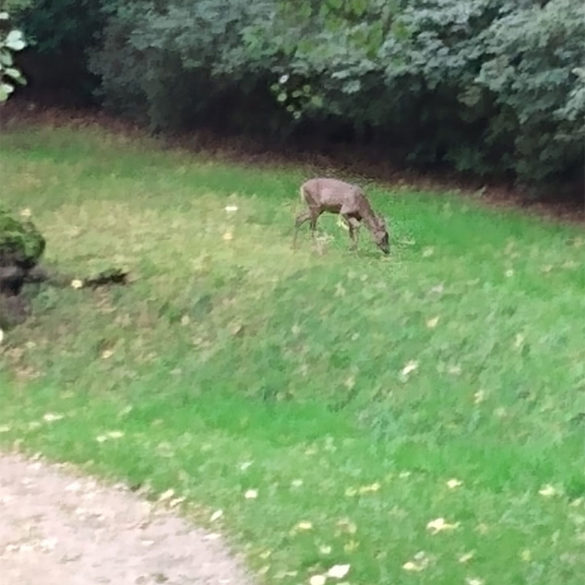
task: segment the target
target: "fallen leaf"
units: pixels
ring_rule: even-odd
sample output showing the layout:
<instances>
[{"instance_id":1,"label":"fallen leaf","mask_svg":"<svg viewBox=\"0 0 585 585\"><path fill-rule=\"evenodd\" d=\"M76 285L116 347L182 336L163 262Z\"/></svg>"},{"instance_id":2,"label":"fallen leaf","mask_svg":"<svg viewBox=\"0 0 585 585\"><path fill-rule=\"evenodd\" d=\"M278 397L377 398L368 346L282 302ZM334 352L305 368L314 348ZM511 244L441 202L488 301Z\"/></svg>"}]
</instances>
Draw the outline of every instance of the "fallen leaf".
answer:
<instances>
[{"instance_id":1,"label":"fallen leaf","mask_svg":"<svg viewBox=\"0 0 585 585\"><path fill-rule=\"evenodd\" d=\"M411 561L408 561L402 565L402 568L407 571L421 571L425 568L418 565Z\"/></svg>"},{"instance_id":2,"label":"fallen leaf","mask_svg":"<svg viewBox=\"0 0 585 585\"><path fill-rule=\"evenodd\" d=\"M426 326L430 329L432 329L436 327L440 319L438 316L435 317L428 320L427 319Z\"/></svg>"},{"instance_id":3,"label":"fallen leaf","mask_svg":"<svg viewBox=\"0 0 585 585\"><path fill-rule=\"evenodd\" d=\"M325 585L326 581L326 577L323 575L313 575L309 580L309 585Z\"/></svg>"},{"instance_id":4,"label":"fallen leaf","mask_svg":"<svg viewBox=\"0 0 585 585\"><path fill-rule=\"evenodd\" d=\"M482 390L478 390L474 395L474 404L479 404L485 400L485 392Z\"/></svg>"},{"instance_id":5,"label":"fallen leaf","mask_svg":"<svg viewBox=\"0 0 585 585\"><path fill-rule=\"evenodd\" d=\"M458 562L464 564L468 562L473 558L475 553L473 552L462 553L458 558Z\"/></svg>"},{"instance_id":6,"label":"fallen leaf","mask_svg":"<svg viewBox=\"0 0 585 585\"><path fill-rule=\"evenodd\" d=\"M409 375L410 374L418 369L418 362L413 360L411 360L405 365L401 371L401 376L406 379Z\"/></svg>"},{"instance_id":7,"label":"fallen leaf","mask_svg":"<svg viewBox=\"0 0 585 585\"><path fill-rule=\"evenodd\" d=\"M541 496L546 497L551 497L555 496L559 494L559 491L553 486L549 484L545 484L538 492Z\"/></svg>"},{"instance_id":8,"label":"fallen leaf","mask_svg":"<svg viewBox=\"0 0 585 585\"><path fill-rule=\"evenodd\" d=\"M158 498L160 502L167 501L165 500L169 500L174 496L175 492L175 491L171 488L162 493Z\"/></svg>"},{"instance_id":9,"label":"fallen leaf","mask_svg":"<svg viewBox=\"0 0 585 585\"><path fill-rule=\"evenodd\" d=\"M214 522L221 518L223 515L223 510L219 509L220 510L216 510L211 516L209 521Z\"/></svg>"},{"instance_id":10,"label":"fallen leaf","mask_svg":"<svg viewBox=\"0 0 585 585\"><path fill-rule=\"evenodd\" d=\"M455 489L459 487L463 484L463 482L457 479L453 478L447 481L446 484L449 489Z\"/></svg>"},{"instance_id":11,"label":"fallen leaf","mask_svg":"<svg viewBox=\"0 0 585 585\"><path fill-rule=\"evenodd\" d=\"M230 333L232 336L236 336L240 334L243 331L244 327L243 325L239 323L235 323L230 326Z\"/></svg>"},{"instance_id":12,"label":"fallen leaf","mask_svg":"<svg viewBox=\"0 0 585 585\"><path fill-rule=\"evenodd\" d=\"M47 414L43 415L43 420L46 422L53 422L58 421L64 418L64 415L60 414L52 413L45 413Z\"/></svg>"},{"instance_id":13,"label":"fallen leaf","mask_svg":"<svg viewBox=\"0 0 585 585\"><path fill-rule=\"evenodd\" d=\"M428 566L430 562L429 558L424 551L418 551L414 556L413 560L405 562L402 566L403 569L410 572L420 572L424 570Z\"/></svg>"},{"instance_id":14,"label":"fallen leaf","mask_svg":"<svg viewBox=\"0 0 585 585\"><path fill-rule=\"evenodd\" d=\"M359 493L362 494L375 492L379 491L381 485L379 482L375 482L375 483L368 485L361 486L359 489Z\"/></svg>"},{"instance_id":15,"label":"fallen leaf","mask_svg":"<svg viewBox=\"0 0 585 585\"><path fill-rule=\"evenodd\" d=\"M119 439L123 437L124 436L124 432L120 431L111 431L107 433L107 437L111 439Z\"/></svg>"},{"instance_id":16,"label":"fallen leaf","mask_svg":"<svg viewBox=\"0 0 585 585\"><path fill-rule=\"evenodd\" d=\"M340 579L344 578L350 571L350 564L344 564L342 565L335 565L330 568L327 573L326 576L331 578Z\"/></svg>"},{"instance_id":17,"label":"fallen leaf","mask_svg":"<svg viewBox=\"0 0 585 585\"><path fill-rule=\"evenodd\" d=\"M437 534L440 532L453 530L457 528L459 524L458 523L454 524L447 523L444 518L438 518L431 521L426 526L429 531L433 534Z\"/></svg>"},{"instance_id":18,"label":"fallen leaf","mask_svg":"<svg viewBox=\"0 0 585 585\"><path fill-rule=\"evenodd\" d=\"M77 289L81 289L83 286L83 281L79 279L73 279L70 284L72 288Z\"/></svg>"},{"instance_id":19,"label":"fallen leaf","mask_svg":"<svg viewBox=\"0 0 585 585\"><path fill-rule=\"evenodd\" d=\"M350 376L345 380L344 385L348 390L352 390L355 386L355 378L354 376Z\"/></svg>"},{"instance_id":20,"label":"fallen leaf","mask_svg":"<svg viewBox=\"0 0 585 585\"><path fill-rule=\"evenodd\" d=\"M258 496L258 491L254 489L250 489L246 491L244 495L245 499L256 499Z\"/></svg>"}]
</instances>

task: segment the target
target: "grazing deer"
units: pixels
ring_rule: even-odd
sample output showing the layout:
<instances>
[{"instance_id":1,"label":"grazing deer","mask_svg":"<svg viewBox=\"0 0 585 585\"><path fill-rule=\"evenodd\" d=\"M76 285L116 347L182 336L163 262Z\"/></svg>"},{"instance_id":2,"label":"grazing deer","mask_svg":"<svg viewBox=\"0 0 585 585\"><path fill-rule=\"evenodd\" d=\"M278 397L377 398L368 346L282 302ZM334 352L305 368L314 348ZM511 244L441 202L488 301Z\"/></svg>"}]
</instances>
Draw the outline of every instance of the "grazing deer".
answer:
<instances>
[{"instance_id":1,"label":"grazing deer","mask_svg":"<svg viewBox=\"0 0 585 585\"><path fill-rule=\"evenodd\" d=\"M305 221L310 221L311 232L314 239L317 220L323 212L327 212L339 214L347 224L354 249L357 249L360 223L364 223L371 233L375 243L385 254L389 254L389 243L387 229L384 219L374 213L367 198L360 187L339 180L328 178L315 178L307 181L300 187L300 196L302 201L307 204L308 210L301 213L296 217L293 247L296 247L297 236L299 228Z\"/></svg>"}]
</instances>

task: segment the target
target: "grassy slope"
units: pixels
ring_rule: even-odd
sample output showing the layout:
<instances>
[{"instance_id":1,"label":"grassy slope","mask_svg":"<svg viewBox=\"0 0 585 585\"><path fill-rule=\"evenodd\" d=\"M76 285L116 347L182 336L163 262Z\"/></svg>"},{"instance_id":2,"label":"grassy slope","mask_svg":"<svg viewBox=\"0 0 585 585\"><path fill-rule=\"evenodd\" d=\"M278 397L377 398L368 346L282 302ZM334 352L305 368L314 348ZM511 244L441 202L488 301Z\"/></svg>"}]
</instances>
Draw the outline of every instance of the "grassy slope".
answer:
<instances>
[{"instance_id":1,"label":"grassy slope","mask_svg":"<svg viewBox=\"0 0 585 585\"><path fill-rule=\"evenodd\" d=\"M381 258L364 232L360 256L347 252L347 236L331 217L322 219L322 231L332 236L323 255L312 254L308 235L297 254L290 250L292 217L302 173L298 170L258 170L176 152L162 153L154 145L96 131L33 128L2 134L0 168L3 201L16 208L29 206L48 240L48 258L65 271L86 274L115 264L127 266L137 278L133 286L106 291L44 290L36 297L36 317L9 335L0 354L5 376L0 391L0 442L17 444L161 491L173 488L203 522L218 508L225 514L212 525L228 531L267 583L300 584L338 562L352 565L346 581L354 585L426 584L451 585L481 578L488 584L576 585L585 571L585 408L583 235L576 229L474 207L474 203L443 195L369 189L376 207L391 218L394 251L389 259ZM439 516L458 527L432 535L425 525ZM123 431L123 437L97 441L110 431ZM65 415L53 423L42 418L47 412ZM464 482L454 490L445 486L450 477ZM405 377L400 373L410 361L418 366ZM300 521L311 521L312 530L294 529ZM243 497L249 489L259 490L257 500ZM407 571L402 566L409 560L422 571ZM227 204L238 205L237 213L225 213Z\"/></svg>"}]
</instances>

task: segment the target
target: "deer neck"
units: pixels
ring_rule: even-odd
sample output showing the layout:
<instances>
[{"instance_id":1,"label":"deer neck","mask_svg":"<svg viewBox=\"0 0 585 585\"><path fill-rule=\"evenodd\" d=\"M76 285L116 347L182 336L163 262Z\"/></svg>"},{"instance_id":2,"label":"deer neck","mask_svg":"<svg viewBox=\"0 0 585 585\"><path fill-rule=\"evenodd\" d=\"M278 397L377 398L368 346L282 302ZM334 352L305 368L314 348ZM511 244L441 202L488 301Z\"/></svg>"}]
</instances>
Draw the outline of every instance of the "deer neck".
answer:
<instances>
[{"instance_id":1,"label":"deer neck","mask_svg":"<svg viewBox=\"0 0 585 585\"><path fill-rule=\"evenodd\" d=\"M361 212L362 221L366 226L369 230L373 232L377 227L377 219L373 211L368 204Z\"/></svg>"}]
</instances>

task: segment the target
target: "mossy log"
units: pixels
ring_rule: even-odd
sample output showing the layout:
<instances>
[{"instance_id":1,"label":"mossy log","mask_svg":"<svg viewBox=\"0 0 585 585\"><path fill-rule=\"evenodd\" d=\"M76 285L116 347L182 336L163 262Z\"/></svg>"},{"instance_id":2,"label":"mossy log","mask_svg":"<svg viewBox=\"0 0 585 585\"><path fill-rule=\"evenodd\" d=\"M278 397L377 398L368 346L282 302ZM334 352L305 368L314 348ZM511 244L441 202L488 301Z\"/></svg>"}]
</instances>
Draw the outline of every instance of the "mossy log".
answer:
<instances>
[{"instance_id":1,"label":"mossy log","mask_svg":"<svg viewBox=\"0 0 585 585\"><path fill-rule=\"evenodd\" d=\"M57 287L74 286L78 288L94 288L111 284L127 284L127 272L117 269L109 269L91 277L81 279L72 277L39 265L46 244L45 240L33 223L27 219L17 220L9 213L0 207L0 329L8 328L23 322L30 313L29 302L25 295L20 294L25 284L40 283Z\"/></svg>"}]
</instances>

